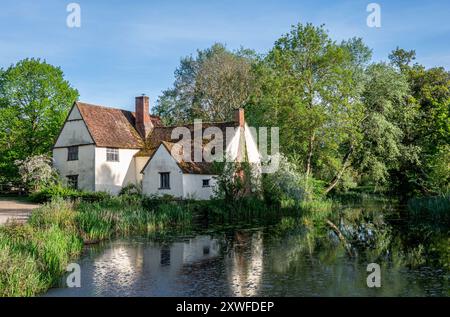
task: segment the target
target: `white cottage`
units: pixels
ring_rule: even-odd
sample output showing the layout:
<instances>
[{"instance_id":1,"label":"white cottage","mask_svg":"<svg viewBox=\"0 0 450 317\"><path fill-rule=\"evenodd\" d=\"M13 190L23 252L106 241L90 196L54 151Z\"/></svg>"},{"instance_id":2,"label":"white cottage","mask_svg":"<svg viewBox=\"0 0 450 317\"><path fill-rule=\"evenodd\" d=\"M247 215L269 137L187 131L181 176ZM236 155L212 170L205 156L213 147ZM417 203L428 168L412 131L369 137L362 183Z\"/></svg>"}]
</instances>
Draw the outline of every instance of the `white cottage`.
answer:
<instances>
[{"instance_id":1,"label":"white cottage","mask_svg":"<svg viewBox=\"0 0 450 317\"><path fill-rule=\"evenodd\" d=\"M211 163L201 162L196 163L177 160L171 155L174 144L180 139L172 139L172 132L176 127L166 127L162 125L160 118L149 114L149 98L145 96L136 97L135 112L77 102L72 107L53 148L54 165L71 186L88 191L105 191L116 195L121 188L129 184L142 185L143 193L147 195L170 195L181 198L209 199L213 193L215 181ZM259 155L256 144L245 121L243 108L236 111L236 121L216 123L202 123L202 132L209 127L220 128L227 137L228 143L223 145L226 156L236 160L246 157L253 163L259 163ZM194 140L194 125L185 125L184 128L191 132Z\"/></svg>"}]
</instances>

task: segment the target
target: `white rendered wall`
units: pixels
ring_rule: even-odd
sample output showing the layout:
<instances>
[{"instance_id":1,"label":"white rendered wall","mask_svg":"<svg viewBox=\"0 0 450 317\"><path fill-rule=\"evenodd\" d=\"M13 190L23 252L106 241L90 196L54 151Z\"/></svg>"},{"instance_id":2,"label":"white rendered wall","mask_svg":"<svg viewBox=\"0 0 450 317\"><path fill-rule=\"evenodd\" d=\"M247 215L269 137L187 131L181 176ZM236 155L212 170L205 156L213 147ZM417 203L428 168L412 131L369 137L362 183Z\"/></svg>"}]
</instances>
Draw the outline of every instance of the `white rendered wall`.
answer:
<instances>
[{"instance_id":1,"label":"white rendered wall","mask_svg":"<svg viewBox=\"0 0 450 317\"><path fill-rule=\"evenodd\" d=\"M77 106L75 105L71 110L67 119L68 121L73 120L81 120L82 118L82 117L79 111Z\"/></svg>"},{"instance_id":2,"label":"white rendered wall","mask_svg":"<svg viewBox=\"0 0 450 317\"><path fill-rule=\"evenodd\" d=\"M95 145L87 145L83 146L79 146L78 161L67 161L68 153L68 148L55 148L53 151L54 166L59 172L62 178L65 179L69 175L78 175L78 187L83 190L90 191L95 191L95 179L94 175L95 165Z\"/></svg>"},{"instance_id":3,"label":"white rendered wall","mask_svg":"<svg viewBox=\"0 0 450 317\"><path fill-rule=\"evenodd\" d=\"M135 162L136 180L139 185L142 182L143 174L141 173L146 164L149 159L149 157L135 157Z\"/></svg>"},{"instance_id":4,"label":"white rendered wall","mask_svg":"<svg viewBox=\"0 0 450 317\"><path fill-rule=\"evenodd\" d=\"M95 147L95 191L105 191L114 194L118 194L122 187L131 183L136 184L136 174L134 156L138 151L134 149L119 149L119 162L108 162L106 159L106 148Z\"/></svg>"},{"instance_id":5,"label":"white rendered wall","mask_svg":"<svg viewBox=\"0 0 450 317\"><path fill-rule=\"evenodd\" d=\"M214 193L214 188L216 185L216 181L213 175L188 174L184 174L183 176L184 198L187 198L199 200L207 200L211 199ZM210 187L203 187L203 179L210 179Z\"/></svg>"},{"instance_id":6,"label":"white rendered wall","mask_svg":"<svg viewBox=\"0 0 450 317\"><path fill-rule=\"evenodd\" d=\"M56 143L54 147L64 147L76 145L88 144L92 144L94 143L87 128L85 124L82 120L77 108L75 106L69 115L68 119L65 123ZM69 121L74 120L76 121Z\"/></svg>"},{"instance_id":7,"label":"white rendered wall","mask_svg":"<svg viewBox=\"0 0 450 317\"><path fill-rule=\"evenodd\" d=\"M164 146L165 145L160 145L160 146L143 172L142 187L144 195L157 195L161 196L166 194L181 198L183 197L183 175L181 170L178 166L176 162ZM160 189L160 172L170 172L170 189Z\"/></svg>"}]
</instances>

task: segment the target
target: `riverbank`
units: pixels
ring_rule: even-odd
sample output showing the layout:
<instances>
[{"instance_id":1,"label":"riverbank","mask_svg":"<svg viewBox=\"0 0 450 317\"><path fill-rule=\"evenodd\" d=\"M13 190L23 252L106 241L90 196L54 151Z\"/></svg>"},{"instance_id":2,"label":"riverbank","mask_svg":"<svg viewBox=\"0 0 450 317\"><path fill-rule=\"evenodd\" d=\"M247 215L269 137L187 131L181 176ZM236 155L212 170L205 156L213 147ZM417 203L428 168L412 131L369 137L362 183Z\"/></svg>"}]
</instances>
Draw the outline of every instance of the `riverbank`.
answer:
<instances>
[{"instance_id":1,"label":"riverbank","mask_svg":"<svg viewBox=\"0 0 450 317\"><path fill-rule=\"evenodd\" d=\"M79 256L83 249L84 244L94 243L115 236L161 234L168 230L173 230L189 224L192 216L191 212L180 207L169 207L169 204L160 204L151 209L147 209L133 201L118 197L95 203L79 202L74 203L58 199L44 205L33 212L28 222L24 224L12 223L0 227L0 296L4 297L17 296L33 296L41 293L53 286L65 271L69 262Z\"/></svg>"},{"instance_id":2,"label":"riverbank","mask_svg":"<svg viewBox=\"0 0 450 317\"><path fill-rule=\"evenodd\" d=\"M139 236L150 239L174 232L189 232L193 224L200 222L204 228L216 224L231 226L241 223L246 223L252 226L275 226L277 230L284 233L296 230L305 233L305 245L310 250L316 242L320 245L332 235L336 238L337 244L349 257L353 257L361 245L370 249L374 260L382 258L395 256L394 260L411 265L423 263L423 258L437 254L437 265L447 269L445 247L448 228L444 219L439 222L424 222L418 218L412 218L402 225L409 226L408 241L385 240L391 233L378 218L367 220L369 215L373 218L372 212L366 208L347 208L330 200L312 201L299 203L285 202L281 205L269 207L261 200L251 198L227 203L220 200L198 202L194 201L175 201L168 199L141 198L135 195L126 195L118 197L110 197L94 202L78 201L71 202L57 198L35 210L27 224L10 224L0 229L0 296L33 296L44 292L55 285L64 273L68 263L79 257L85 246L120 237ZM392 204L386 203L387 211L380 207L375 207L378 216L382 216L392 209ZM392 252L400 242L408 246L396 253ZM429 240L435 232L441 234L440 239ZM376 240L372 234L377 231ZM410 246L409 240L416 241Z\"/></svg>"}]
</instances>

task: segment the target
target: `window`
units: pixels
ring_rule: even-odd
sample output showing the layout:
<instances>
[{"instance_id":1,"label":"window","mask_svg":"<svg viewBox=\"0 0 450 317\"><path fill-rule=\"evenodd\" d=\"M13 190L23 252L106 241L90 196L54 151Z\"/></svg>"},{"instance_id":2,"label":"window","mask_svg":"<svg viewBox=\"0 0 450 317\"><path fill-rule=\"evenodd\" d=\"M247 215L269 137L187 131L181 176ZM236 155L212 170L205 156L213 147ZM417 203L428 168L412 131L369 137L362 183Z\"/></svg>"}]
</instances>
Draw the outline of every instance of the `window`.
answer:
<instances>
[{"instance_id":1,"label":"window","mask_svg":"<svg viewBox=\"0 0 450 317\"><path fill-rule=\"evenodd\" d=\"M160 262L161 266L170 266L170 260L171 256L170 252L170 248L169 248L165 246L161 248L161 253Z\"/></svg>"},{"instance_id":2,"label":"window","mask_svg":"<svg viewBox=\"0 0 450 317\"><path fill-rule=\"evenodd\" d=\"M107 157L107 161L112 162L118 162L119 160L119 150L114 148L107 148L106 153Z\"/></svg>"},{"instance_id":3,"label":"window","mask_svg":"<svg viewBox=\"0 0 450 317\"><path fill-rule=\"evenodd\" d=\"M68 177L67 175L67 179L68 185L69 187L74 189L78 189L78 175L69 175Z\"/></svg>"},{"instance_id":4,"label":"window","mask_svg":"<svg viewBox=\"0 0 450 317\"><path fill-rule=\"evenodd\" d=\"M70 146L72 147L68 147L68 156L67 160L70 161L74 161L78 160L78 146Z\"/></svg>"},{"instance_id":5,"label":"window","mask_svg":"<svg viewBox=\"0 0 450 317\"><path fill-rule=\"evenodd\" d=\"M164 172L166 173L160 173L160 189L170 189L170 173Z\"/></svg>"},{"instance_id":6,"label":"window","mask_svg":"<svg viewBox=\"0 0 450 317\"><path fill-rule=\"evenodd\" d=\"M203 186L204 187L210 187L210 179L204 179L202 180Z\"/></svg>"}]
</instances>

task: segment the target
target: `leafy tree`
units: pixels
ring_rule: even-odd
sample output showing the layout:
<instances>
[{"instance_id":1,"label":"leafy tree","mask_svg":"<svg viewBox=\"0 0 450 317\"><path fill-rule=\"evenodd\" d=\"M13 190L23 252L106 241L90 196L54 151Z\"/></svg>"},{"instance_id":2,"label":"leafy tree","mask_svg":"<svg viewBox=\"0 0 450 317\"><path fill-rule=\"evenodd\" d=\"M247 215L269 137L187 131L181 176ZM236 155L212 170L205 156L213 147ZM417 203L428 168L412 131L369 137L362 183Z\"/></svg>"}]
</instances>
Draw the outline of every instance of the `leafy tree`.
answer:
<instances>
[{"instance_id":1,"label":"leafy tree","mask_svg":"<svg viewBox=\"0 0 450 317\"><path fill-rule=\"evenodd\" d=\"M253 125L275 125L280 127L280 138L282 151L289 156L296 155L302 158L306 176L328 181L324 191L328 193L345 180L347 184L355 184L363 179L370 179L370 183L388 185L391 172L399 167L399 157L411 161L417 160L418 150L415 146L401 144L404 136L403 128L416 118L416 108L408 102L409 90L407 79L393 66L383 63L369 65L371 57L371 50L365 46L361 39L353 38L340 44L332 41L324 28L300 24L293 27L290 33L279 39L266 57L255 68L258 80L258 89L251 100L250 115Z\"/></svg>"},{"instance_id":2,"label":"leafy tree","mask_svg":"<svg viewBox=\"0 0 450 317\"><path fill-rule=\"evenodd\" d=\"M390 59L392 65L396 67L403 72L409 68L412 61L416 59L416 54L414 50L407 51L398 47L389 55L389 61Z\"/></svg>"},{"instance_id":3,"label":"leafy tree","mask_svg":"<svg viewBox=\"0 0 450 317\"><path fill-rule=\"evenodd\" d=\"M307 178L312 176L323 179L334 179L345 163L347 154L352 147L351 143L356 132L354 122L362 116L362 106L357 95L362 91L361 84L362 68L370 55L370 51L363 45L362 41L355 39L339 44L331 40L323 26L317 27L310 24L304 25L299 24L293 27L290 32L279 39L267 57L263 59L256 69L259 82L257 91L253 96L250 108L251 122L256 125L272 125L279 126L281 132L280 139L282 151L288 155L296 154L303 159L304 171ZM333 181L333 186L338 182Z\"/></svg>"},{"instance_id":4,"label":"leafy tree","mask_svg":"<svg viewBox=\"0 0 450 317\"><path fill-rule=\"evenodd\" d=\"M252 68L253 52L245 49L234 52L229 52L223 44L215 44L210 48L203 50L199 50L196 57L191 56L183 58L180 65L175 72L175 80L174 87L163 92L162 96L158 100L154 111L163 119L166 124L184 123L190 121L194 118L199 118L211 121L223 121L233 119L233 109L245 106L250 94L254 81L252 75Z\"/></svg>"},{"instance_id":5,"label":"leafy tree","mask_svg":"<svg viewBox=\"0 0 450 317\"><path fill-rule=\"evenodd\" d=\"M450 73L441 67L427 69L423 66L418 64L410 65L415 58L414 51L407 52L398 48L390 55L391 63L398 66L399 71L407 78L411 95L408 102L416 111L415 117L400 126L405 133L402 142L403 146L416 149L417 155L416 160L400 160L400 167L392 172L391 179L394 190L404 195L419 194L429 195L442 193L448 190L448 184L450 176L450 166L445 164L449 156L450 132Z\"/></svg>"},{"instance_id":6,"label":"leafy tree","mask_svg":"<svg viewBox=\"0 0 450 317\"><path fill-rule=\"evenodd\" d=\"M398 160L402 156L411 160L417 159L414 149L409 149L402 146L403 132L400 125L405 122L414 115L414 109L409 108L406 99L408 95L408 84L405 77L390 66L384 63L370 65L366 71L367 79L362 96L362 101L364 105L364 117L359 126L362 135L359 142L355 148L355 153L354 164L359 171L371 180L372 183L386 185L389 179L389 171L398 167Z\"/></svg>"},{"instance_id":7,"label":"leafy tree","mask_svg":"<svg viewBox=\"0 0 450 317\"><path fill-rule=\"evenodd\" d=\"M17 167L13 164L15 160L35 155L46 154L50 152L67 114L69 109L78 96L77 90L73 89L63 76L63 72L58 68L38 59L25 59L0 72L0 172L1 178L10 180L17 177Z\"/></svg>"}]
</instances>

